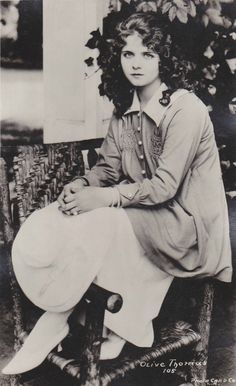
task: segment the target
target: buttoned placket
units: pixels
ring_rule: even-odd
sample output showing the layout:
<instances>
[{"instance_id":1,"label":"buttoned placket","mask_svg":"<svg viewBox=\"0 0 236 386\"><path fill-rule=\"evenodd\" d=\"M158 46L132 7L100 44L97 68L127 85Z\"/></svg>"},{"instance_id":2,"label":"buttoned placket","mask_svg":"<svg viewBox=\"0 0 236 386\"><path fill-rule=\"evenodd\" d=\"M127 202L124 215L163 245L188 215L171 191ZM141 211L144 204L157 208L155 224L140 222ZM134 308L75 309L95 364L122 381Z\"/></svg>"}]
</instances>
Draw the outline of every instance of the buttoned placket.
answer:
<instances>
[{"instance_id":1,"label":"buttoned placket","mask_svg":"<svg viewBox=\"0 0 236 386\"><path fill-rule=\"evenodd\" d=\"M138 136L138 142L139 154L139 158L142 169L141 174L142 172L143 177L146 177L146 171L144 155L144 151L142 137L142 130L143 120L142 111L140 110L138 114L138 119L139 121L137 130Z\"/></svg>"}]
</instances>

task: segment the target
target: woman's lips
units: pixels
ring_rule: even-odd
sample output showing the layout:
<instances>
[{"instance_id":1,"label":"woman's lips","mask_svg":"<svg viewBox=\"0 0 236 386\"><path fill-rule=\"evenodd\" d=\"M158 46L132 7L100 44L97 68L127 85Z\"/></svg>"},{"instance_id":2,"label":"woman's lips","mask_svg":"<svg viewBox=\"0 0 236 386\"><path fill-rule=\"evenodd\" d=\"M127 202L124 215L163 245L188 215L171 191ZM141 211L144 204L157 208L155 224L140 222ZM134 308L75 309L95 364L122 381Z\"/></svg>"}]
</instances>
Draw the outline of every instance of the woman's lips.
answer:
<instances>
[{"instance_id":1,"label":"woman's lips","mask_svg":"<svg viewBox=\"0 0 236 386\"><path fill-rule=\"evenodd\" d=\"M134 77L140 77L144 75L142 74L136 73L138 74L136 74L134 73L130 75Z\"/></svg>"}]
</instances>

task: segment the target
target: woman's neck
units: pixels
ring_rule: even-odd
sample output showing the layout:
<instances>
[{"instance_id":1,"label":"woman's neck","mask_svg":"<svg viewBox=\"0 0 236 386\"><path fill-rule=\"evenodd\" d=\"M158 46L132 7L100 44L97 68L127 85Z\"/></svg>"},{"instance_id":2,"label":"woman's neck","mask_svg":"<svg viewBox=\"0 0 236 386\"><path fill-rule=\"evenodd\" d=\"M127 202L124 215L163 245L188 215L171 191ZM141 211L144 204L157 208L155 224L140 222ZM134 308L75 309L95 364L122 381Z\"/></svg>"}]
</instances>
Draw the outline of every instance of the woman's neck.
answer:
<instances>
[{"instance_id":1,"label":"woman's neck","mask_svg":"<svg viewBox=\"0 0 236 386\"><path fill-rule=\"evenodd\" d=\"M141 106L144 107L147 103L149 101L160 86L161 85L161 81L160 79L156 79L155 81L150 84L143 87L139 87L137 88L137 92L140 102Z\"/></svg>"}]
</instances>

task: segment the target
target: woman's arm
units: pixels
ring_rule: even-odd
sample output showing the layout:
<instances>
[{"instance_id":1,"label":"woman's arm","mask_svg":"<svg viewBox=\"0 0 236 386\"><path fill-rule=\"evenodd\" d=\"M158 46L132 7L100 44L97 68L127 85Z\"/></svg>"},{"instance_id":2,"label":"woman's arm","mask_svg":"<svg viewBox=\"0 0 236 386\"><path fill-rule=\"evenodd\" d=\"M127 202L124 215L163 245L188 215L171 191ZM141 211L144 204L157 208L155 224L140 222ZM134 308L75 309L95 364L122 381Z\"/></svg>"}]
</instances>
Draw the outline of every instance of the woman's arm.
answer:
<instances>
[{"instance_id":1,"label":"woman's arm","mask_svg":"<svg viewBox=\"0 0 236 386\"><path fill-rule=\"evenodd\" d=\"M121 163L121 155L120 150L117 145L117 142L114 136L118 135L118 122L114 115L111 119L107 134L101 147L96 165L84 176L90 186L98 186L103 187L110 186L114 185L118 183L121 177L122 172Z\"/></svg>"},{"instance_id":2,"label":"woman's arm","mask_svg":"<svg viewBox=\"0 0 236 386\"><path fill-rule=\"evenodd\" d=\"M108 132L100 150L98 160L96 164L89 173L82 177L79 177L65 186L62 192L58 198L60 208L63 212L68 214L75 213L80 213L101 207L115 205L119 202L119 197L110 186L114 185L118 183L122 175L121 162L121 156L120 151L116 143L115 137L118 133L117 127L118 121L112 116L109 127Z\"/></svg>"},{"instance_id":3,"label":"woman's arm","mask_svg":"<svg viewBox=\"0 0 236 386\"><path fill-rule=\"evenodd\" d=\"M155 175L150 179L144 179L142 183L134 183L126 185L117 185L121 195L122 207L140 205L148 206L160 204L168 200L173 198L176 194L180 185L184 178L192 163L201 140L202 132L206 124L206 120L209 119L208 113L206 107L197 99L190 104L186 105L179 109L173 116L168 128L164 144L163 151L158 161L159 166L156 170Z\"/></svg>"}]
</instances>

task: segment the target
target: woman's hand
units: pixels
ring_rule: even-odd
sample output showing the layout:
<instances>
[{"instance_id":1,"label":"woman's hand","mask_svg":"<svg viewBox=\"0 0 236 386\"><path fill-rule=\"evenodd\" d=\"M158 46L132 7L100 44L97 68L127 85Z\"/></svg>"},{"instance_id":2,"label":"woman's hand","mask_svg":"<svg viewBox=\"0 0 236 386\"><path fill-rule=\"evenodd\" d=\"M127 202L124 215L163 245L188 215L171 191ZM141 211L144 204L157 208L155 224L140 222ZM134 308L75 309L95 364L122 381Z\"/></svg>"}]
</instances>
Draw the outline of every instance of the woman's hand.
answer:
<instances>
[{"instance_id":1,"label":"woman's hand","mask_svg":"<svg viewBox=\"0 0 236 386\"><path fill-rule=\"evenodd\" d=\"M63 200L64 202L60 209L67 214L78 214L93 210L98 208L105 207L109 207L113 201L113 197L112 188L88 187L86 187L76 192L72 192L66 195Z\"/></svg>"},{"instance_id":2,"label":"woman's hand","mask_svg":"<svg viewBox=\"0 0 236 386\"><path fill-rule=\"evenodd\" d=\"M65 197L73 193L75 193L81 190L85 187L83 179L77 179L75 180L64 186L64 187L61 193L58 197L58 199L57 199L61 207L63 207L65 204Z\"/></svg>"}]
</instances>

